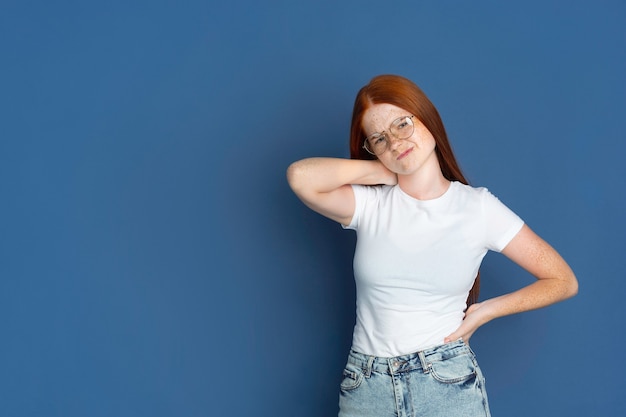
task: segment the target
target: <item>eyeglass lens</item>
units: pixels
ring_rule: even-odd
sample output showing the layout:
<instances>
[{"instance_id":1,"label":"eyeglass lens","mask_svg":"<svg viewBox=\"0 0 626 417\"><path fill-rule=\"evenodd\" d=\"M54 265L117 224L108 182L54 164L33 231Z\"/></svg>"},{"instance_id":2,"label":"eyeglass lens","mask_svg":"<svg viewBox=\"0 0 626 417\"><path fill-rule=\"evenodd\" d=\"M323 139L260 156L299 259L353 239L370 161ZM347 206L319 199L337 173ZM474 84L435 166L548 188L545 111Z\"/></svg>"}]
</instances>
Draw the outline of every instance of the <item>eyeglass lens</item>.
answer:
<instances>
[{"instance_id":1,"label":"eyeglass lens","mask_svg":"<svg viewBox=\"0 0 626 417\"><path fill-rule=\"evenodd\" d=\"M389 134L398 139L406 139L412 135L414 126L411 116L405 116L397 119L392 122L389 128ZM387 133L374 133L367 138L364 143L366 150L376 155L379 155L386 151L389 143L387 136Z\"/></svg>"}]
</instances>

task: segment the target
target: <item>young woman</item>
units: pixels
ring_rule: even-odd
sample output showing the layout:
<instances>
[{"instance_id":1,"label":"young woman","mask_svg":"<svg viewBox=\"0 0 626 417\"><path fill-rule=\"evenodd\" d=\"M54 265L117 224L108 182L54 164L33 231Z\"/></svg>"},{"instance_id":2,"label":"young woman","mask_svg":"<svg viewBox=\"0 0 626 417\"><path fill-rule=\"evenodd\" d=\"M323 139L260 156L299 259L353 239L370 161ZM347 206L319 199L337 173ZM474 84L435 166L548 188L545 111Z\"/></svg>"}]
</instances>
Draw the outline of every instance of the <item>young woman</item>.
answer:
<instances>
[{"instance_id":1,"label":"young woman","mask_svg":"<svg viewBox=\"0 0 626 417\"><path fill-rule=\"evenodd\" d=\"M538 236L515 214L484 188L474 188L468 185L455 159L439 114L425 94L410 80L396 75L383 75L374 78L357 93L351 124L350 149L352 159L310 158L294 162L287 170L288 182L298 197L311 209L358 233L354 259L354 272L357 289L357 320L340 394L340 417L433 416L490 416L483 376L468 343L477 328L495 318L547 306L577 294L577 281L570 267L552 247ZM476 303L479 265L488 250L502 253L538 279L518 291Z\"/></svg>"}]
</instances>

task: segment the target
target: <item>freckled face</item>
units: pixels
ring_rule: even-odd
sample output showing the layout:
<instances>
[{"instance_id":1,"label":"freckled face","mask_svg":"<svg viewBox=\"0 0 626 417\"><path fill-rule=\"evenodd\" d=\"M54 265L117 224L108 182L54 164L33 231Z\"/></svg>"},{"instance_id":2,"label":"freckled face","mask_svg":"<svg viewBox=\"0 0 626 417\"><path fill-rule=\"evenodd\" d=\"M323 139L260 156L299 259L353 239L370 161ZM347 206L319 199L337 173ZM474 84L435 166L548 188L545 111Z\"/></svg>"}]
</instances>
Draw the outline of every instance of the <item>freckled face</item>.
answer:
<instances>
[{"instance_id":1,"label":"freckled face","mask_svg":"<svg viewBox=\"0 0 626 417\"><path fill-rule=\"evenodd\" d=\"M398 139L389 134L389 128L392 122L398 118L412 115L407 111L391 104L384 103L372 105L364 114L362 124L366 137L374 133L386 133L389 145L386 151L377 157L389 170L400 175L408 175L430 167L440 170L437 158L434 151L436 143L434 138L430 132L417 117L412 118L415 125L413 134L408 139Z\"/></svg>"}]
</instances>

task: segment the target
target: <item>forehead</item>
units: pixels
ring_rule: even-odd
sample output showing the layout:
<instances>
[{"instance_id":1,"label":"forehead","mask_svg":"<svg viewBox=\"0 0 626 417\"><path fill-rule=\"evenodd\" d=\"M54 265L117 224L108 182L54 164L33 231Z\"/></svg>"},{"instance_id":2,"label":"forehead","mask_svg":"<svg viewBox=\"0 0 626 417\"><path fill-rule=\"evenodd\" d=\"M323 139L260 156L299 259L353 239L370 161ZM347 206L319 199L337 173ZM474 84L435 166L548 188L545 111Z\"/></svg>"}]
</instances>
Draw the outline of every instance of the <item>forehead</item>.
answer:
<instances>
[{"instance_id":1,"label":"forehead","mask_svg":"<svg viewBox=\"0 0 626 417\"><path fill-rule=\"evenodd\" d=\"M362 119L362 125L366 135L388 129L390 124L396 119L400 117L409 115L409 112L401 108L391 104L385 103L375 104L368 108L365 112Z\"/></svg>"}]
</instances>

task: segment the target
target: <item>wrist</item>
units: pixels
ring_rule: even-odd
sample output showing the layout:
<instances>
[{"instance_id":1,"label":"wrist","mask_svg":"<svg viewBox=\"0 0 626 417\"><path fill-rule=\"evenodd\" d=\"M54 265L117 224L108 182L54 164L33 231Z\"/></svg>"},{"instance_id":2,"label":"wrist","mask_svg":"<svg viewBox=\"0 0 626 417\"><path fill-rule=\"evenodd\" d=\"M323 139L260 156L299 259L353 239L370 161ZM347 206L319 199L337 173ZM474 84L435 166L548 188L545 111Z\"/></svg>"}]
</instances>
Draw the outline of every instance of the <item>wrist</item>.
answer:
<instances>
[{"instance_id":1,"label":"wrist","mask_svg":"<svg viewBox=\"0 0 626 417\"><path fill-rule=\"evenodd\" d=\"M497 303L493 298L484 301L479 304L479 309L477 310L479 318L481 325L486 323L498 317L496 305Z\"/></svg>"},{"instance_id":2,"label":"wrist","mask_svg":"<svg viewBox=\"0 0 626 417\"><path fill-rule=\"evenodd\" d=\"M388 169L384 164L378 160L376 160L377 169L376 173L378 184L393 185L397 184L397 175L393 172Z\"/></svg>"}]
</instances>

